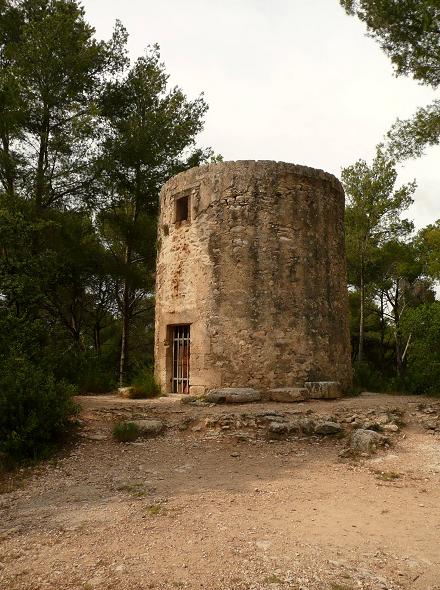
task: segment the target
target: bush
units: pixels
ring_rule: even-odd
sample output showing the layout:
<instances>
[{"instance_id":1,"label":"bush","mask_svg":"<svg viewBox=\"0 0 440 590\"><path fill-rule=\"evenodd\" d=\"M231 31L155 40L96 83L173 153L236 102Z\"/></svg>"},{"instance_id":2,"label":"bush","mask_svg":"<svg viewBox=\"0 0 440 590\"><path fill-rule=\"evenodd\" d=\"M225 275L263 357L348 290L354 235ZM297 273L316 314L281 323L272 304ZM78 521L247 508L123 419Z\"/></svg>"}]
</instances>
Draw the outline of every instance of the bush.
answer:
<instances>
[{"instance_id":1,"label":"bush","mask_svg":"<svg viewBox=\"0 0 440 590\"><path fill-rule=\"evenodd\" d=\"M57 441L65 432L70 423L69 418L78 410L73 400L74 388L62 381L57 381L51 373L36 366L27 359L10 357L0 362L0 453L15 460L30 458L34 459L46 455Z\"/></svg>"},{"instance_id":2,"label":"bush","mask_svg":"<svg viewBox=\"0 0 440 590\"><path fill-rule=\"evenodd\" d=\"M131 422L120 422L115 425L113 432L113 437L120 442L132 442L138 438L139 434L139 429L135 423Z\"/></svg>"},{"instance_id":3,"label":"bush","mask_svg":"<svg viewBox=\"0 0 440 590\"><path fill-rule=\"evenodd\" d=\"M140 369L133 380L132 385L133 389L130 397L134 399L151 398L160 396L161 392L160 388L155 379L153 371L151 368L145 367Z\"/></svg>"},{"instance_id":4,"label":"bush","mask_svg":"<svg viewBox=\"0 0 440 590\"><path fill-rule=\"evenodd\" d=\"M92 359L86 364L84 364L84 369L77 379L79 391L81 393L93 393L97 394L102 393L107 393L113 391L117 388L117 383L111 367L99 363L99 359Z\"/></svg>"},{"instance_id":5,"label":"bush","mask_svg":"<svg viewBox=\"0 0 440 590\"><path fill-rule=\"evenodd\" d=\"M422 393L440 396L440 302L436 301L430 304L426 304L407 310L402 325L406 341L411 336L407 357L407 365L404 378L404 386L407 392L417 394Z\"/></svg>"},{"instance_id":6,"label":"bush","mask_svg":"<svg viewBox=\"0 0 440 590\"><path fill-rule=\"evenodd\" d=\"M358 362L353 363L353 381L355 390L364 389L379 392L384 389L384 380L380 373L376 368L366 361Z\"/></svg>"}]
</instances>

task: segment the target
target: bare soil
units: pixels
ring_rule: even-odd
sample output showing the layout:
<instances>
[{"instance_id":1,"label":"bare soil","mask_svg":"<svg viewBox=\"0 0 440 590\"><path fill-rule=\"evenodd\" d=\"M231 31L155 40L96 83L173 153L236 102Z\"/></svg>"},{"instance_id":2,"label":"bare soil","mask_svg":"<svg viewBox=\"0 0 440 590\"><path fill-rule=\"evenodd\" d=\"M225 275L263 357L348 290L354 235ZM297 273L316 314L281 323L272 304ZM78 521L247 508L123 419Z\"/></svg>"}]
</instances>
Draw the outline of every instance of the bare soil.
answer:
<instances>
[{"instance_id":1,"label":"bare soil","mask_svg":"<svg viewBox=\"0 0 440 590\"><path fill-rule=\"evenodd\" d=\"M364 395L358 398L295 405L261 404L234 407L186 407L175 398L150 401L121 400L113 396L81 397L83 423L77 444L60 457L32 470L30 475L2 481L0 499L0 590L131 590L183 588L198 589L258 590L263 589L321 590L387 589L440 590L440 433L426 423L439 419L440 405L419 397ZM346 441L335 437L299 437L281 442L241 436L231 428L216 429L204 427L213 416L224 414L260 413L266 411L305 412L337 418L395 407L404 413L405 426L393 435L392 447L371 457L344 459L338 456ZM123 444L115 442L110 435L115 420L130 417L159 417L169 425L165 436ZM428 414L419 403L428 403Z\"/></svg>"}]
</instances>

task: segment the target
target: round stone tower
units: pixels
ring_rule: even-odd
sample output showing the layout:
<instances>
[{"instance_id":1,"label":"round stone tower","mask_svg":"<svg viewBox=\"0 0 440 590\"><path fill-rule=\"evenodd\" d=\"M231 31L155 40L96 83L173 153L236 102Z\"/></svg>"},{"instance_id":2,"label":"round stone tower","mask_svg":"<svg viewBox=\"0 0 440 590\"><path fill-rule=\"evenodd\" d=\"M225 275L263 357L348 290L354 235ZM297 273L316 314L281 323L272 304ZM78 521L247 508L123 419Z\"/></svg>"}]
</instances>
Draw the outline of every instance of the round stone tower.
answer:
<instances>
[{"instance_id":1,"label":"round stone tower","mask_svg":"<svg viewBox=\"0 0 440 590\"><path fill-rule=\"evenodd\" d=\"M344 192L336 177L319 170L291 164L268 161L238 161L206 165L178 174L166 183L161 191L157 268L155 364L156 377L165 393L203 393L211 388L251 387L261 390L304 386L305 382L338 381L345 390L351 385L351 368L344 242Z\"/></svg>"}]
</instances>

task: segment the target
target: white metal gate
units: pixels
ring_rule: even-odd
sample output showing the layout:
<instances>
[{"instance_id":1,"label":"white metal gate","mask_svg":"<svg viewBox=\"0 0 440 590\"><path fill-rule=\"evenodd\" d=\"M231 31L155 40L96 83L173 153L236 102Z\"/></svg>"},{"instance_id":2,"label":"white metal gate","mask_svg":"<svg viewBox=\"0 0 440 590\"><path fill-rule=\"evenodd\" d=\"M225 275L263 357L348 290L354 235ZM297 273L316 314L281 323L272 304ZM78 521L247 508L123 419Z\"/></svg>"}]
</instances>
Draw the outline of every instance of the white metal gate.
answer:
<instances>
[{"instance_id":1,"label":"white metal gate","mask_svg":"<svg viewBox=\"0 0 440 590\"><path fill-rule=\"evenodd\" d=\"M173 326L173 335L172 339L173 345L173 370L172 393L186 394L189 393L190 385L189 379L190 365L190 325L181 325L179 326Z\"/></svg>"}]
</instances>

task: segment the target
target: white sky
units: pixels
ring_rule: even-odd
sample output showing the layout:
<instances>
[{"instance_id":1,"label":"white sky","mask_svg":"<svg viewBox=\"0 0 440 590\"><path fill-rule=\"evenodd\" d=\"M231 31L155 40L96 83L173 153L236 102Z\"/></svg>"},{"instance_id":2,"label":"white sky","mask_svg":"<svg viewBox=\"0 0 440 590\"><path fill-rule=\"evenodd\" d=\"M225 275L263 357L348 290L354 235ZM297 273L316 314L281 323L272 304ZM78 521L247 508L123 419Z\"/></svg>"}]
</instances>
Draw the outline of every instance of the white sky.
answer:
<instances>
[{"instance_id":1,"label":"white sky","mask_svg":"<svg viewBox=\"0 0 440 590\"><path fill-rule=\"evenodd\" d=\"M211 147L226 160L245 159L279 160L318 167L339 176L341 168L361 158L370 160L378 143L397 117L405 118L434 98L435 92L410 79L394 77L391 63L374 41L366 37L362 24L355 19L347 17L337 0L163 0L83 0L87 18L101 38L109 38L116 18L128 29L130 55L133 59L142 54L148 44L158 43L172 84L179 85L191 99L203 91L210 108L199 144ZM400 176L401 182L417 178L418 190L408 216L420 227L440 218L438 187L440 183L440 147L429 149L424 158L406 164Z\"/></svg>"}]
</instances>

